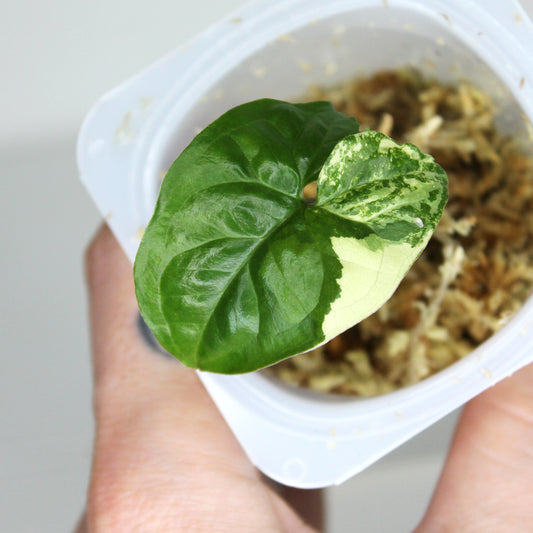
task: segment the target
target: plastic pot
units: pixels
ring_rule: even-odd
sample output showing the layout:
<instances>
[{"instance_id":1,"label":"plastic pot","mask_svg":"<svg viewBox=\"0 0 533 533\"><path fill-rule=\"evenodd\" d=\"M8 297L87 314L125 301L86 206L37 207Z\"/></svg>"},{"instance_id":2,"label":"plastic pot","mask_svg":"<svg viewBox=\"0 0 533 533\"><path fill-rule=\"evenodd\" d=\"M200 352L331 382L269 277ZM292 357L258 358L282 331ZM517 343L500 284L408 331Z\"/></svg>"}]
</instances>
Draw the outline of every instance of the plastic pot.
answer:
<instances>
[{"instance_id":1,"label":"plastic pot","mask_svg":"<svg viewBox=\"0 0 533 533\"><path fill-rule=\"evenodd\" d=\"M515 135L532 136L533 106L533 26L518 2L493 0L265 0L248 4L197 37L185 47L172 53L101 98L86 118L79 135L78 158L81 178L132 262L143 230L151 216L163 173L199 130L232 106L263 96L288 100L304 95L311 84L329 85L361 73L370 74L380 69L414 66L446 82L467 79L493 96L499 105L498 127ZM396 392L370 399L326 395L289 387L259 372L236 376L200 373L201 379L253 463L268 476L287 485L310 488L341 483L496 382L533 360L533 302L531 298L504 328L467 357L426 380Z\"/></svg>"}]
</instances>

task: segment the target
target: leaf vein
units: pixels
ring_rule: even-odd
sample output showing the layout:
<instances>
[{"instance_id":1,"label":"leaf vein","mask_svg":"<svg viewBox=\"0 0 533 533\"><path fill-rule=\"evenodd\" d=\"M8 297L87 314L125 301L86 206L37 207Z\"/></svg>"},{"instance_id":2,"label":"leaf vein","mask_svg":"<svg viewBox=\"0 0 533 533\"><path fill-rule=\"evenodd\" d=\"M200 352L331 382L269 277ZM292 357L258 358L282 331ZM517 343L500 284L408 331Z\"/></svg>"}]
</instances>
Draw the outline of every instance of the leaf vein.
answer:
<instances>
[{"instance_id":1,"label":"leaf vein","mask_svg":"<svg viewBox=\"0 0 533 533\"><path fill-rule=\"evenodd\" d=\"M196 365L198 368L199 352L199 348L204 342L204 338L206 334L208 326L216 313L220 305L222 299L229 287L242 272L249 265L250 261L259 248L266 243L267 239L275 232L288 222L291 218L295 216L298 211L296 209L289 213L288 216L277 225L273 227L271 231L262 239L258 239L256 245L251 247L250 253L244 258L240 268L236 269L234 274L230 277L219 293L219 297L211 309L211 311L207 319L204 323L198 336L198 341L196 345L196 349L194 355Z\"/></svg>"}]
</instances>

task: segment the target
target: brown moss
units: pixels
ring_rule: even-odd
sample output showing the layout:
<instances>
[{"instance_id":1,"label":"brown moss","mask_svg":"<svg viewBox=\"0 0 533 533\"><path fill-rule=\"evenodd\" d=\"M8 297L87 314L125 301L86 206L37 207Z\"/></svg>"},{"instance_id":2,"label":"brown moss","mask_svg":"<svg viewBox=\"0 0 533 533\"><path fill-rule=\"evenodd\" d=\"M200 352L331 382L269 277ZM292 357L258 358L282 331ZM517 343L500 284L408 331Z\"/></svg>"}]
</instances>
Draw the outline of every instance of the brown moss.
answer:
<instances>
[{"instance_id":1,"label":"brown moss","mask_svg":"<svg viewBox=\"0 0 533 533\"><path fill-rule=\"evenodd\" d=\"M311 100L330 100L339 110L356 117L363 128L382 129L400 142L411 142L432 155L448 173L450 198L441 222L427 248L408 274L392 298L376 313L318 350L286 360L268 370L289 383L321 391L366 396L379 395L416 382L448 366L469 353L503 326L520 307L530 294L533 282L533 159L519 148L517 142L500 134L494 124L495 105L486 94L465 82L455 86L444 86L413 71L384 72L330 89L313 88L310 95Z\"/></svg>"}]
</instances>

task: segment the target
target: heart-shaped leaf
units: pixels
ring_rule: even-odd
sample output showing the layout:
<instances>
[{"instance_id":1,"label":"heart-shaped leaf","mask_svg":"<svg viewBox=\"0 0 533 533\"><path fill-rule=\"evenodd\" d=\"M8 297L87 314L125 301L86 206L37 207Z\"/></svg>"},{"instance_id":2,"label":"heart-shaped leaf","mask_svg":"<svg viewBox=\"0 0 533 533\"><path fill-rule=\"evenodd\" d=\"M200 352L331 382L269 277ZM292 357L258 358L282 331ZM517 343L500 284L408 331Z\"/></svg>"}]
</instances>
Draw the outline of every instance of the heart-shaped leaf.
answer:
<instances>
[{"instance_id":1,"label":"heart-shaped leaf","mask_svg":"<svg viewBox=\"0 0 533 533\"><path fill-rule=\"evenodd\" d=\"M358 122L335 111L329 103L292 104L273 100L259 100L232 109L200 133L173 164L163 183L155 212L141 243L134 268L137 297L143 316L162 346L188 366L221 373L239 373L255 370L320 345L375 311L388 299L428 241L442 213L447 197L447 179L443 170L430 158L411 145L400 146L384 135L374 132L357 133ZM303 198L303 187L317 180L317 200L314 205Z\"/></svg>"}]
</instances>

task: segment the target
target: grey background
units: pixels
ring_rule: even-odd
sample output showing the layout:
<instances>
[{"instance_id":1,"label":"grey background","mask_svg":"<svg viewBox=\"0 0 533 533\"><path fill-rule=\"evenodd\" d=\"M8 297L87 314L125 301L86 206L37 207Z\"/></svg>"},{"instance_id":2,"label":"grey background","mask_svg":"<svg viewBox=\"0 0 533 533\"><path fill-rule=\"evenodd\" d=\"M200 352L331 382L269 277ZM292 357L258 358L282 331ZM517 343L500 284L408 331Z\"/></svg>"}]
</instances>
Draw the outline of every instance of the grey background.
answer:
<instances>
[{"instance_id":1,"label":"grey background","mask_svg":"<svg viewBox=\"0 0 533 533\"><path fill-rule=\"evenodd\" d=\"M0 105L1 224L0 229L0 335L2 346L0 361L0 531L10 533L71 531L82 510L90 466L93 425L91 409L91 382L83 260L84 248L99 224L101 218L77 178L74 151L76 132L86 111L100 95L240 5L244 0L198 0L194 2L154 0L95 0L91 2L4 0L0 5L0 70L2 78ZM366 533L411 531L423 514L442 465L458 413L454 413L342 486L327 490L329 510L328 532L362 531ZM533 0L523 0L524 7L533 14Z\"/></svg>"}]
</instances>

